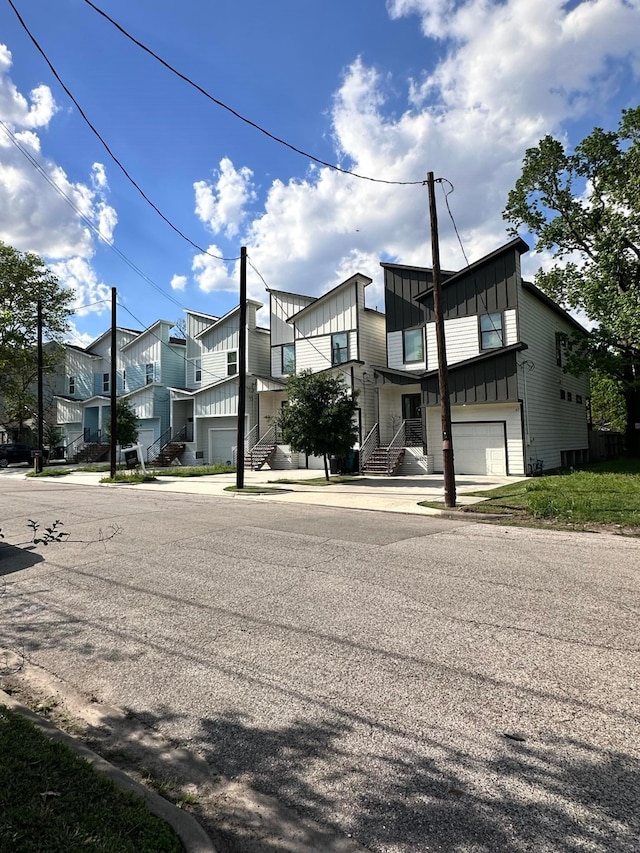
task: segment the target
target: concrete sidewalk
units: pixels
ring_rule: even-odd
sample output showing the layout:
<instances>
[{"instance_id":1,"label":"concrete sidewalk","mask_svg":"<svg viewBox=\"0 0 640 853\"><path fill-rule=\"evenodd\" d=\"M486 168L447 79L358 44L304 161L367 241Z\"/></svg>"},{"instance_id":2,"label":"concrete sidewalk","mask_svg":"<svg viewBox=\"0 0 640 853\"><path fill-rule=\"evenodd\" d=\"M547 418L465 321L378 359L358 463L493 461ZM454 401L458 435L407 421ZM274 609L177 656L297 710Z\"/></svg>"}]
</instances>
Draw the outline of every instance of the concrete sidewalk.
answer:
<instances>
[{"instance_id":1,"label":"concrete sidewalk","mask_svg":"<svg viewBox=\"0 0 640 853\"><path fill-rule=\"evenodd\" d=\"M420 501L444 501L444 487L442 475L375 477L357 477L351 482L331 484L327 486L312 482L292 484L277 482L283 480L315 480L323 476L321 471L302 469L287 471L266 469L245 472L244 486L270 486L281 491L258 494L224 491L227 487L236 485L236 473L186 478L171 476L170 469L165 469L157 482L136 484L135 489L198 495L210 495L242 500L283 502L423 515L439 515L442 510L419 506ZM479 503L483 498L466 496L465 492L487 490L516 481L520 478L459 475L456 479L457 504ZM73 471L61 479L64 483L78 485L98 485L105 473ZM106 484L106 488L122 488L127 486Z\"/></svg>"}]
</instances>

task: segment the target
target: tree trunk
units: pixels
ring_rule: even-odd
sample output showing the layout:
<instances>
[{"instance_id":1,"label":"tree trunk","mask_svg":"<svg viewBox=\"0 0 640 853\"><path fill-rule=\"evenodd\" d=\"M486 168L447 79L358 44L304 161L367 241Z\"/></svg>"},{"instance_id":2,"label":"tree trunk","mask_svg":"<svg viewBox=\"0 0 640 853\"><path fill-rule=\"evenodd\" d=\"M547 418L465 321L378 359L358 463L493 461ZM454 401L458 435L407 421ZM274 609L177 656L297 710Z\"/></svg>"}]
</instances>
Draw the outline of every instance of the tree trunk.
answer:
<instances>
[{"instance_id":1,"label":"tree trunk","mask_svg":"<svg viewBox=\"0 0 640 853\"><path fill-rule=\"evenodd\" d=\"M328 481L330 480L328 466L328 464L327 453L323 454L324 463L325 475L326 480Z\"/></svg>"},{"instance_id":2,"label":"tree trunk","mask_svg":"<svg viewBox=\"0 0 640 853\"><path fill-rule=\"evenodd\" d=\"M640 388L638 384L640 381L640 365L629 365L625 372L625 379L628 385L623 392L626 406L627 421L626 436L626 449L628 455L636 458L640 457Z\"/></svg>"}]
</instances>

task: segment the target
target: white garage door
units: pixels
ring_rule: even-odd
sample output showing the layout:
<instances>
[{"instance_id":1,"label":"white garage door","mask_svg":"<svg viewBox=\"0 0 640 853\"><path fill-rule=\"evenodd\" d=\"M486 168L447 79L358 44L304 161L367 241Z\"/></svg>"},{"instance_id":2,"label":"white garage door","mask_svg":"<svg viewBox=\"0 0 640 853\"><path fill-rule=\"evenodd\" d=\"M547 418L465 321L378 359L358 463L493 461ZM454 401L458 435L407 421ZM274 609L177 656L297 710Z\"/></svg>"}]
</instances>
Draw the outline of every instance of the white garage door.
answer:
<instances>
[{"instance_id":1,"label":"white garage door","mask_svg":"<svg viewBox=\"0 0 640 853\"><path fill-rule=\"evenodd\" d=\"M454 465L456 473L478 475L507 475L507 464L505 438L505 426L503 422L487 423L452 423L452 431L454 454Z\"/></svg>"},{"instance_id":2,"label":"white garage door","mask_svg":"<svg viewBox=\"0 0 640 853\"><path fill-rule=\"evenodd\" d=\"M237 441L237 428L211 428L209 431L209 464L224 464L228 462L232 462L233 456L233 449L236 445Z\"/></svg>"}]
</instances>

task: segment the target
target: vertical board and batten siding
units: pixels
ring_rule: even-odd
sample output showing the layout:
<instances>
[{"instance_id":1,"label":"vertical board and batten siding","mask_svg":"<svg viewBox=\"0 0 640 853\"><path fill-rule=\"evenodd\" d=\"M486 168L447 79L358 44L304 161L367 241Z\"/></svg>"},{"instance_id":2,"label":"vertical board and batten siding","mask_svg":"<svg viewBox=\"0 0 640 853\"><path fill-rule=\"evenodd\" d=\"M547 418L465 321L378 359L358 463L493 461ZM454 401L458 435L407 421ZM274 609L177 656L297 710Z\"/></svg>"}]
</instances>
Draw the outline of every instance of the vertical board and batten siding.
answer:
<instances>
[{"instance_id":1,"label":"vertical board and batten siding","mask_svg":"<svg viewBox=\"0 0 640 853\"><path fill-rule=\"evenodd\" d=\"M142 420L155 417L155 388L150 385L126 398L138 418ZM169 392L165 392L167 397Z\"/></svg>"},{"instance_id":2,"label":"vertical board and batten siding","mask_svg":"<svg viewBox=\"0 0 640 853\"><path fill-rule=\"evenodd\" d=\"M451 411L452 424L459 423L505 423L506 427L507 470L509 475L517 476L526 474L522 451L521 408L519 404L508 403L503 405L497 404L486 405L452 406ZM426 425L427 429L427 453L434 458L434 471L443 472L443 466L441 413L439 407L430 407L427 411ZM454 468L455 466L455 445L454 447Z\"/></svg>"},{"instance_id":3,"label":"vertical board and batten siding","mask_svg":"<svg viewBox=\"0 0 640 853\"><path fill-rule=\"evenodd\" d=\"M211 388L203 390L194 397L194 413L195 417L229 416L237 416L238 394L238 382L233 380Z\"/></svg>"},{"instance_id":4,"label":"vertical board and batten siding","mask_svg":"<svg viewBox=\"0 0 640 853\"><path fill-rule=\"evenodd\" d=\"M317 300L313 297L276 291L270 294L270 330L272 346L280 346L284 343L294 343L294 332L292 324L287 323L287 319L300 311Z\"/></svg>"},{"instance_id":5,"label":"vertical board and batten siding","mask_svg":"<svg viewBox=\"0 0 640 853\"><path fill-rule=\"evenodd\" d=\"M196 339L197 336L213 325L217 319L212 316L186 311L186 338L187 342L186 349L186 358L194 358L199 356L201 349L200 341Z\"/></svg>"},{"instance_id":6,"label":"vertical board and batten siding","mask_svg":"<svg viewBox=\"0 0 640 853\"><path fill-rule=\"evenodd\" d=\"M586 411L586 401L589 394L588 376L576 377L563 371L562 367L556 364L556 332L572 333L575 328L560 315L526 290L522 288L520 297L519 320L521 337L529 346L521 355L521 364L518 375L520 396L525 402L526 455L528 464L541 460L545 470L561 466L561 451L588 449L588 429ZM572 401L560 399L561 389L572 393ZM582 395L582 404L576 404L576 394Z\"/></svg>"},{"instance_id":7,"label":"vertical board and batten siding","mask_svg":"<svg viewBox=\"0 0 640 853\"><path fill-rule=\"evenodd\" d=\"M427 316L425 306L416 301L416 296L426 290L432 282L431 270L416 268L384 267L386 329L388 333L400 332L404 329L413 328L424 324Z\"/></svg>"},{"instance_id":8,"label":"vertical board and batten siding","mask_svg":"<svg viewBox=\"0 0 640 853\"><path fill-rule=\"evenodd\" d=\"M358 315L359 353L359 359L370 365L382 366L386 364L385 331L385 315L370 309L361 309Z\"/></svg>"},{"instance_id":9,"label":"vertical board and batten siding","mask_svg":"<svg viewBox=\"0 0 640 853\"><path fill-rule=\"evenodd\" d=\"M256 328L247 330L247 368L248 372L265 376L269 375L270 367L270 352L271 352L269 331Z\"/></svg>"},{"instance_id":10,"label":"vertical board and batten siding","mask_svg":"<svg viewBox=\"0 0 640 853\"><path fill-rule=\"evenodd\" d=\"M161 372L163 385L173 387L180 387L185 384L186 372L186 346L182 344L170 344L162 348L162 353Z\"/></svg>"},{"instance_id":11,"label":"vertical board and batten siding","mask_svg":"<svg viewBox=\"0 0 640 853\"><path fill-rule=\"evenodd\" d=\"M57 419L58 423L75 424L82 424L82 406L80 402L73 401L61 398L57 399Z\"/></svg>"},{"instance_id":12,"label":"vertical board and batten siding","mask_svg":"<svg viewBox=\"0 0 640 853\"><path fill-rule=\"evenodd\" d=\"M322 336L342 332L354 330L357 328L357 290L355 285L338 289L334 294L320 299L303 314L295 319L295 327L296 341L302 338Z\"/></svg>"},{"instance_id":13,"label":"vertical board and batten siding","mask_svg":"<svg viewBox=\"0 0 640 853\"><path fill-rule=\"evenodd\" d=\"M125 352L126 359L125 363L127 392L131 392L146 385L146 364L153 364L154 381L162 381L160 366L163 346L158 337L150 335L142 335Z\"/></svg>"},{"instance_id":14,"label":"vertical board and batten siding","mask_svg":"<svg viewBox=\"0 0 640 853\"><path fill-rule=\"evenodd\" d=\"M96 359L82 353L69 347L66 352L66 372L65 389L64 393L68 395L68 381L69 377L73 377L75 381L75 391L73 397L79 399L85 399L93 395L93 376Z\"/></svg>"}]
</instances>

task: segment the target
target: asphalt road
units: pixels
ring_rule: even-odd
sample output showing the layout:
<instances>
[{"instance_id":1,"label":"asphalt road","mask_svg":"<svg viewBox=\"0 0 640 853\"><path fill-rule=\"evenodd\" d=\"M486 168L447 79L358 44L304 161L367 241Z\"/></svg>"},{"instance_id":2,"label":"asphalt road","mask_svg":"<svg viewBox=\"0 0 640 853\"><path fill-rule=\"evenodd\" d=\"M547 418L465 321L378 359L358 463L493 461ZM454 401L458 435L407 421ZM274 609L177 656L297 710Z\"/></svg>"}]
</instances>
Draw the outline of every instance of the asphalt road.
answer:
<instances>
[{"instance_id":1,"label":"asphalt road","mask_svg":"<svg viewBox=\"0 0 640 853\"><path fill-rule=\"evenodd\" d=\"M503 528L441 519L246 500L76 486L4 476L0 480L0 527L8 544L28 540L27 518L47 523L60 518L74 541L28 549L1 546L0 646L20 647L36 663L103 701L134 710L168 737L205 757L217 773L269 795L372 851L616 851L640 850L640 541L621 537Z\"/></svg>"}]
</instances>

